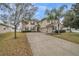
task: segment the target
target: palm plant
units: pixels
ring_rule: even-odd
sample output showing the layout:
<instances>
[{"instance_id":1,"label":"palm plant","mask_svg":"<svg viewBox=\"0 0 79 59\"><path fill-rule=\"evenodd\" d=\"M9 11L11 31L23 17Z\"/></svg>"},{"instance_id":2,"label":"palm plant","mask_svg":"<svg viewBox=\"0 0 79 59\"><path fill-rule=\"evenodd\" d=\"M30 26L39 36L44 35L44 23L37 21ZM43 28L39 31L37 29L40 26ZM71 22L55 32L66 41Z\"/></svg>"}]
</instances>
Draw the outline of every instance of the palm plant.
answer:
<instances>
[{"instance_id":1,"label":"palm plant","mask_svg":"<svg viewBox=\"0 0 79 59\"><path fill-rule=\"evenodd\" d=\"M54 14L54 20L57 20L58 22L58 34L60 34L60 20L64 15L64 7L68 7L65 5L62 6L57 9L52 9L52 11Z\"/></svg>"},{"instance_id":2,"label":"palm plant","mask_svg":"<svg viewBox=\"0 0 79 59\"><path fill-rule=\"evenodd\" d=\"M46 19L49 23L51 20L51 24L55 23L53 22L55 18L54 13L52 13L52 10L49 10L47 8L45 13L46 15ZM47 33L48 31L48 26L47 28ZM53 25L51 26L53 27ZM53 30L53 28L51 29Z\"/></svg>"},{"instance_id":3,"label":"palm plant","mask_svg":"<svg viewBox=\"0 0 79 59\"><path fill-rule=\"evenodd\" d=\"M56 8L51 10L46 10L47 18L48 21L57 20L58 22L58 34L61 32L59 31L60 29L59 30L60 24L60 18L64 16L64 7L68 7L65 5L62 6L57 9Z\"/></svg>"}]
</instances>

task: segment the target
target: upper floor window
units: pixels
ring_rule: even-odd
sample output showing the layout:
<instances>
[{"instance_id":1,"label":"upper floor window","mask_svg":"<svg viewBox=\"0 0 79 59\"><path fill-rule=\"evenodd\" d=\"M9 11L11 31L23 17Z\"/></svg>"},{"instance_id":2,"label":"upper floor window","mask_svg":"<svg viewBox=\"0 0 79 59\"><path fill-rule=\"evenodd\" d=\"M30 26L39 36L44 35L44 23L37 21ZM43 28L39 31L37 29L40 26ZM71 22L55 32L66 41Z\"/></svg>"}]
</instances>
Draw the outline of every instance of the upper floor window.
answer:
<instances>
[{"instance_id":1,"label":"upper floor window","mask_svg":"<svg viewBox=\"0 0 79 59\"><path fill-rule=\"evenodd\" d=\"M5 30L6 30L6 28L2 28Z\"/></svg>"},{"instance_id":2,"label":"upper floor window","mask_svg":"<svg viewBox=\"0 0 79 59\"><path fill-rule=\"evenodd\" d=\"M35 22L31 22L31 25L35 25Z\"/></svg>"}]
</instances>

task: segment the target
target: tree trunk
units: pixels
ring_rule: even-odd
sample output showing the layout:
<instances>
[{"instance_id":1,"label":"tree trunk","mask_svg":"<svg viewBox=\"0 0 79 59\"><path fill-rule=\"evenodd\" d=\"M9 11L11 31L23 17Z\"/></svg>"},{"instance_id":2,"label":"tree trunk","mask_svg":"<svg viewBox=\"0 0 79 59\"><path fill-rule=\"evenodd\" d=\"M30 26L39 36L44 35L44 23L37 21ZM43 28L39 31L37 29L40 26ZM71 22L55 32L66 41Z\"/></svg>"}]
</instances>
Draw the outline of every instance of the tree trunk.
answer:
<instances>
[{"instance_id":1,"label":"tree trunk","mask_svg":"<svg viewBox=\"0 0 79 59\"><path fill-rule=\"evenodd\" d=\"M60 25L60 21L58 19L58 34L60 34L60 28L59 30Z\"/></svg>"},{"instance_id":2,"label":"tree trunk","mask_svg":"<svg viewBox=\"0 0 79 59\"><path fill-rule=\"evenodd\" d=\"M70 32L72 32L71 29L71 25L70 28Z\"/></svg>"},{"instance_id":3,"label":"tree trunk","mask_svg":"<svg viewBox=\"0 0 79 59\"><path fill-rule=\"evenodd\" d=\"M16 39L16 26L15 24L14 33L14 39Z\"/></svg>"},{"instance_id":4,"label":"tree trunk","mask_svg":"<svg viewBox=\"0 0 79 59\"><path fill-rule=\"evenodd\" d=\"M40 25L38 24L37 28L37 32L40 32Z\"/></svg>"},{"instance_id":5,"label":"tree trunk","mask_svg":"<svg viewBox=\"0 0 79 59\"><path fill-rule=\"evenodd\" d=\"M48 33L48 28L46 26L47 31L46 29L46 33Z\"/></svg>"}]
</instances>

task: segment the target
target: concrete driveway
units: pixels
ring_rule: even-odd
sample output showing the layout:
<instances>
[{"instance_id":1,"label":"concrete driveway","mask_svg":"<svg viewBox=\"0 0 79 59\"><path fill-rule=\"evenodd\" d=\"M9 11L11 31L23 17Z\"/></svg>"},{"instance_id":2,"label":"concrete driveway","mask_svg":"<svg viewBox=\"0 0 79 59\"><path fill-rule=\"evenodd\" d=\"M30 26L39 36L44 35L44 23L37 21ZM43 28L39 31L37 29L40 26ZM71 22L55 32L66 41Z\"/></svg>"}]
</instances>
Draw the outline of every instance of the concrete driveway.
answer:
<instances>
[{"instance_id":1,"label":"concrete driveway","mask_svg":"<svg viewBox=\"0 0 79 59\"><path fill-rule=\"evenodd\" d=\"M77 44L61 39L57 38L47 35L43 33L27 33L27 35L29 42L31 46L32 51L34 56L79 56L79 44Z\"/></svg>"}]
</instances>

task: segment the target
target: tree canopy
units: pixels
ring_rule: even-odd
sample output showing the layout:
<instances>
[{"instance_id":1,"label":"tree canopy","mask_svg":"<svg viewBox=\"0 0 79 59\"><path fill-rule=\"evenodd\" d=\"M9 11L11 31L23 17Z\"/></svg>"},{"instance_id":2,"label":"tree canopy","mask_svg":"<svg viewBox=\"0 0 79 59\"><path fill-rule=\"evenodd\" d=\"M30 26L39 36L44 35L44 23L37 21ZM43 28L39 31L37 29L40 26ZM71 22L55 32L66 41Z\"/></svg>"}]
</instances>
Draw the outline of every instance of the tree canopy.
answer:
<instances>
[{"instance_id":1,"label":"tree canopy","mask_svg":"<svg viewBox=\"0 0 79 59\"><path fill-rule=\"evenodd\" d=\"M7 4L3 3L5 4L0 4L0 8L1 14L0 12L1 19L5 22L7 22L14 26L15 31L14 29L15 33L15 39L16 37L16 30L18 25L20 21L25 20L31 20L34 15L36 10L37 10L37 7L36 7L30 3L9 3ZM9 21L6 21L7 20Z\"/></svg>"},{"instance_id":2,"label":"tree canopy","mask_svg":"<svg viewBox=\"0 0 79 59\"><path fill-rule=\"evenodd\" d=\"M69 26L70 26L77 29L78 27L79 29L79 4L77 3L75 4L73 4L71 8L71 10L68 10L65 15L64 17L64 21L63 22L64 26L68 27Z\"/></svg>"}]
</instances>

